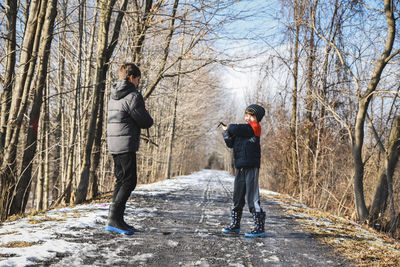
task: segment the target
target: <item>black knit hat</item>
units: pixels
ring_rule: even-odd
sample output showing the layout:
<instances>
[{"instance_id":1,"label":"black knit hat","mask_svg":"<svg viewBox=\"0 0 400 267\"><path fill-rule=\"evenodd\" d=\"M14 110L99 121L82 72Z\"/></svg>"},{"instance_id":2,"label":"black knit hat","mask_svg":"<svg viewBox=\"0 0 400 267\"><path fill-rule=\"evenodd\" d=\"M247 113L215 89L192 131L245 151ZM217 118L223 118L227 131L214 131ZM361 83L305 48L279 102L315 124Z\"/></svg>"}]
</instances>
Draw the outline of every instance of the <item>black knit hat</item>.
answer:
<instances>
[{"instance_id":1,"label":"black knit hat","mask_svg":"<svg viewBox=\"0 0 400 267\"><path fill-rule=\"evenodd\" d=\"M258 122L260 122L264 116L265 114L265 110L262 106L255 104L251 104L246 108L246 112L252 113L256 117Z\"/></svg>"}]
</instances>

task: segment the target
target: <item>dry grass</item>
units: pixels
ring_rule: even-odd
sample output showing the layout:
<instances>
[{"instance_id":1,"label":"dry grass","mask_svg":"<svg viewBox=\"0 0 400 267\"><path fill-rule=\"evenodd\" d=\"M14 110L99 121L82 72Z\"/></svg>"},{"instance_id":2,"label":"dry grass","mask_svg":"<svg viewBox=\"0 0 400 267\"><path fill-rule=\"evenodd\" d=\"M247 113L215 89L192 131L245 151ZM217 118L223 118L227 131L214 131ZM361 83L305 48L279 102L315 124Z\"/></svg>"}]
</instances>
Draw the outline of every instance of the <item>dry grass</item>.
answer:
<instances>
[{"instance_id":1,"label":"dry grass","mask_svg":"<svg viewBox=\"0 0 400 267\"><path fill-rule=\"evenodd\" d=\"M295 200L287 196L281 195L276 195L271 197L284 203L283 207L285 208L287 213L296 219L304 230L316 237L322 242L335 248L338 254L340 254L355 262L360 266L400 266L400 242L370 228L365 225L361 225L347 219L331 215L331 214L317 210L304 207Z\"/></svg>"},{"instance_id":2,"label":"dry grass","mask_svg":"<svg viewBox=\"0 0 400 267\"><path fill-rule=\"evenodd\" d=\"M82 217L82 213L79 211L75 210L74 209L72 214L66 214L65 216L69 217L76 218Z\"/></svg>"},{"instance_id":3,"label":"dry grass","mask_svg":"<svg viewBox=\"0 0 400 267\"><path fill-rule=\"evenodd\" d=\"M11 248L18 248L34 246L35 245L43 243L41 242L34 242L18 241L14 241L6 244L0 244L0 247Z\"/></svg>"},{"instance_id":4,"label":"dry grass","mask_svg":"<svg viewBox=\"0 0 400 267\"><path fill-rule=\"evenodd\" d=\"M4 235L15 234L13 233L18 233L18 231L9 231L11 232L0 233L0 236Z\"/></svg>"},{"instance_id":5,"label":"dry grass","mask_svg":"<svg viewBox=\"0 0 400 267\"><path fill-rule=\"evenodd\" d=\"M65 220L61 218L57 218L46 216L44 216L44 217L36 219L37 218L32 218L27 222L30 224L37 224L49 221L63 221Z\"/></svg>"}]
</instances>

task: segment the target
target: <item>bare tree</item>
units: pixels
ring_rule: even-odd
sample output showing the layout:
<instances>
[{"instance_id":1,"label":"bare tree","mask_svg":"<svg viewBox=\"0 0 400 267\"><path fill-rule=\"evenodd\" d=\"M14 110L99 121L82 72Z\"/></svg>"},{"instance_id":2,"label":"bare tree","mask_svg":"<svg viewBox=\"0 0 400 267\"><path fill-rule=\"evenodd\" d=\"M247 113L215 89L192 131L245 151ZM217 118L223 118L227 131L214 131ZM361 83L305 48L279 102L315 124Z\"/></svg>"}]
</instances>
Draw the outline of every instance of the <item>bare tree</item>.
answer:
<instances>
[{"instance_id":1,"label":"bare tree","mask_svg":"<svg viewBox=\"0 0 400 267\"><path fill-rule=\"evenodd\" d=\"M87 191L88 191L91 162L91 155L94 141L97 139L97 147L99 147L99 142L102 135L102 121L103 113L102 111L105 88L105 83L106 77L109 67L108 63L117 44L123 17L127 6L128 1L124 0L116 21L112 38L110 44L108 44L108 36L112 12L116 0L102 1L100 20L100 38L97 53L97 60L95 82L93 101L91 107L91 115L88 126L88 139L84 151L80 182L76 192L76 198L75 203L78 204L86 200ZM96 125L99 130L100 131L96 131ZM101 107L99 113L99 105ZM101 117L98 119L98 115ZM96 167L98 166L98 161Z\"/></svg>"},{"instance_id":2,"label":"bare tree","mask_svg":"<svg viewBox=\"0 0 400 267\"><path fill-rule=\"evenodd\" d=\"M27 92L24 93L24 84L26 80L27 73L32 52L37 23L37 19L39 6L39 1L32 1L30 5L30 15L27 22L26 34L24 36L20 58L20 66L16 76L16 81L10 98L11 102L10 108L8 114L8 121L5 128L3 124L4 147L1 160L0 175L2 192L1 193L1 201L0 205L1 219L7 218L10 205L11 204L12 190L16 183L17 170L16 169L16 154L19 132L22 126L22 114L18 116L19 109L25 109Z\"/></svg>"},{"instance_id":3,"label":"bare tree","mask_svg":"<svg viewBox=\"0 0 400 267\"><path fill-rule=\"evenodd\" d=\"M366 220L368 216L368 211L365 203L364 188L364 167L365 163L362 156L362 152L364 143L364 127L366 119L368 107L380 81L382 73L386 66L393 57L399 53L399 51L392 52L393 44L396 35L394 13L394 1L386 0L383 2L387 28L387 36L386 43L380 57L376 62L370 78L365 90L363 92L359 79L354 74L351 69L347 64L344 58L343 51L341 51L335 43L328 41L325 37L321 35L316 27L313 28L319 36L330 44L334 48L339 59L342 64L352 76L356 86L356 94L358 98L358 107L354 129L351 133L352 150L352 154L354 165L354 175L353 179L355 203L358 218L362 221Z\"/></svg>"},{"instance_id":4,"label":"bare tree","mask_svg":"<svg viewBox=\"0 0 400 267\"><path fill-rule=\"evenodd\" d=\"M42 92L45 85L50 48L56 13L56 1L50 1L47 6L47 1L32 1L30 4L30 10L25 33L22 43L23 48L20 55L20 67L17 73L15 80L6 132L4 146L4 154L0 171L2 189L9 192L2 192L1 199L1 218L4 219L10 214L14 214L23 211L25 208L30 188L30 175L25 175L31 171L30 168L36 146L36 129L34 125L40 113L40 107L42 100ZM30 125L24 146L22 150L24 154L20 168L17 167L16 156L24 115L30 103L29 96L32 84L34 84L35 97L34 101L38 106L33 105L30 114ZM37 75L33 78L37 66ZM36 67L36 59L38 59L38 64Z\"/></svg>"},{"instance_id":5,"label":"bare tree","mask_svg":"<svg viewBox=\"0 0 400 267\"><path fill-rule=\"evenodd\" d=\"M136 14L135 19L135 30L133 50L133 62L139 66L141 62L142 51L147 32L150 27L151 22L154 18L163 1L156 1L156 3L153 3L153 0L143 0L140 4L138 0L133 0L134 8L134 14Z\"/></svg>"},{"instance_id":6,"label":"bare tree","mask_svg":"<svg viewBox=\"0 0 400 267\"><path fill-rule=\"evenodd\" d=\"M171 176L181 174L204 167L207 150L202 148L213 121L204 105L213 102L218 91L215 78L210 76L212 63L222 62L213 44L217 39L217 30L227 22L238 18L225 11L237 1L232 0L216 1L158 1L146 0L130 2L126 0L64 0L59 3L60 15L55 22L58 4L53 0L28 0L29 10L25 10L22 2L8 0L6 8L1 7L7 16L7 39L0 39L8 45L1 52L0 63L4 67L5 75L0 77L5 91L1 94L0 149L1 221L11 214L25 212L29 206L45 209L48 202L53 200L52 206L61 203L80 203L86 199L90 189L90 197L95 197L97 193L111 190L113 177L111 161L104 144L105 94L115 78L108 70L131 58L143 71L141 87L148 106L156 120L156 127L152 128L138 155L140 180L147 182L162 179L167 172ZM202 103L194 109L187 99L192 99ZM53 38L59 42L57 46L51 46ZM54 188L46 197L47 187ZM31 190L31 184L35 184L38 190ZM192 162L183 162L187 158L194 158ZM94 57L94 47L98 48ZM22 12L18 16L14 11Z\"/></svg>"},{"instance_id":7,"label":"bare tree","mask_svg":"<svg viewBox=\"0 0 400 267\"><path fill-rule=\"evenodd\" d=\"M4 91L1 98L0 123L0 149L4 149L5 136L6 130L6 126L8 118L11 101L12 92L13 84L13 80L15 77L16 51L16 23L18 8L16 0L8 0L6 3L7 32L6 42L7 44L7 62L6 69L4 77L3 85Z\"/></svg>"},{"instance_id":8,"label":"bare tree","mask_svg":"<svg viewBox=\"0 0 400 267\"><path fill-rule=\"evenodd\" d=\"M46 89L46 80L48 72L48 66L51 44L53 37L54 23L57 12L57 1L51 0L47 3L43 28L40 29L41 34L37 33L36 41L40 40L40 44L38 54L38 69L35 86L34 97L30 114L30 120L29 125L33 125L38 122L43 101L43 93ZM30 127L27 133L26 140L24 144L22 165L20 169L21 178L19 180L15 190L16 192L11 205L10 214L14 214L25 211L27 201L29 196L31 181L32 161L35 155L36 146L37 130L35 127Z\"/></svg>"}]
</instances>

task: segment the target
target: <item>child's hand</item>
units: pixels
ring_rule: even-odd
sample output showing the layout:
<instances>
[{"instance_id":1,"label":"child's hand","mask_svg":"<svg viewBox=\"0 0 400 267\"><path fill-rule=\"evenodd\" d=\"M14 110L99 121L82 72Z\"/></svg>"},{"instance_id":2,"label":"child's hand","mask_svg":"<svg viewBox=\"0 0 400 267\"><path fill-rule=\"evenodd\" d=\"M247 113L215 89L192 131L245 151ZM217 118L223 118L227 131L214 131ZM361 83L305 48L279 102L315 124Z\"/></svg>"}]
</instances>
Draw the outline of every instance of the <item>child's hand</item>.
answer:
<instances>
[{"instance_id":1,"label":"child's hand","mask_svg":"<svg viewBox=\"0 0 400 267\"><path fill-rule=\"evenodd\" d=\"M227 129L227 125L221 121L219 121L217 128L220 126L222 126L222 129L225 131Z\"/></svg>"}]
</instances>

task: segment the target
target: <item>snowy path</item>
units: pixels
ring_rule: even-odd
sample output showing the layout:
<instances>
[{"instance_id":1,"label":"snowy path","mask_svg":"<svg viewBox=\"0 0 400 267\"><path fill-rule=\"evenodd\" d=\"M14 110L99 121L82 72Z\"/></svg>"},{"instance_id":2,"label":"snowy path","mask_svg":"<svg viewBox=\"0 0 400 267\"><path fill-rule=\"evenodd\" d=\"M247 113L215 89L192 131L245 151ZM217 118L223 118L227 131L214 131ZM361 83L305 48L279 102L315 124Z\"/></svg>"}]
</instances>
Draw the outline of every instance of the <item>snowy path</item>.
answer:
<instances>
[{"instance_id":1,"label":"snowy path","mask_svg":"<svg viewBox=\"0 0 400 267\"><path fill-rule=\"evenodd\" d=\"M127 207L126 221L141 230L132 236L121 236L103 230L106 219L108 205L102 204L81 205L72 209L62 209L54 210L41 217L46 219L39 223L28 224L29 219L3 224L0 229L0 244L23 240L34 244L24 248L9 248L1 247L0 258L0 266L48 265L57 266L350 266L350 263L334 254L333 250L321 244L310 235L304 233L292 217L284 215L278 203L270 199L262 199L262 206L267 213L266 224L267 238L248 239L242 234L252 227L250 215L246 209L242 223L242 231L241 235L227 236L222 234L221 229L229 224L233 178L225 172L205 170L191 175L138 187L129 201ZM58 221L50 220L58 217Z\"/></svg>"}]
</instances>

